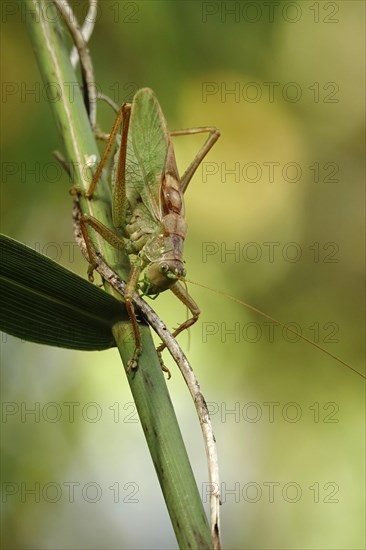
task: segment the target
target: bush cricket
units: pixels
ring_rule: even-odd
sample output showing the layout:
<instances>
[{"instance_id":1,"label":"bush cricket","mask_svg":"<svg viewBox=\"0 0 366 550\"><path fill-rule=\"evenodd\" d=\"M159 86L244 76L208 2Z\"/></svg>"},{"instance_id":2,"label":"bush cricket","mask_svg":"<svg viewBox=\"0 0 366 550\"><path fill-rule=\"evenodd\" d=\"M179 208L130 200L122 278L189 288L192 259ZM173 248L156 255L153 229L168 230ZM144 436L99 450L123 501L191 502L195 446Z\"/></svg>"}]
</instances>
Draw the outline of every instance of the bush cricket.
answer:
<instances>
[{"instance_id":1,"label":"bush cricket","mask_svg":"<svg viewBox=\"0 0 366 550\"><path fill-rule=\"evenodd\" d=\"M169 288L181 302L187 306L192 316L181 324L173 333L173 337L192 326L198 320L200 309L179 281L185 281L205 287L241 304L272 321L283 326L281 322L252 306L222 292L186 279L183 257L183 245L187 230L184 207L184 193L201 162L220 136L219 130L214 127L200 127L174 131L169 131L161 108L153 91L148 88L142 88L135 94L132 103L124 103L119 110L105 149L91 181L86 197L91 200L114 142L119 140L112 173L112 216L114 232L95 218L87 214L81 215L80 226L87 248L90 265L88 272L91 280L93 271L97 264L96 253L87 230L88 225L102 236L110 245L127 253L131 266L124 295L125 304L132 326L135 342L135 349L128 368L136 368L142 350L139 329L133 303L133 295L138 287L144 295L155 297ZM207 139L182 176L179 176L171 136L208 133ZM286 328L362 377L365 376L342 360L311 340L291 329ZM159 353L165 348L165 343L156 348ZM120 141L116 135L122 125ZM81 194L76 186L71 192Z\"/></svg>"},{"instance_id":2,"label":"bush cricket","mask_svg":"<svg viewBox=\"0 0 366 550\"><path fill-rule=\"evenodd\" d=\"M118 130L122 124L120 143L115 158L112 179L113 198L112 203L112 218L115 232L108 228L95 218L85 213L80 220L81 230L86 243L90 262L89 279L96 264L96 254L87 230L88 225L103 237L110 245L127 253L130 259L131 267L124 296L126 308L131 321L135 340L135 348L133 356L129 363L129 368L136 368L142 350L140 335L132 298L138 286L143 294L154 297L169 288L188 308L193 316L182 323L173 333L174 338L197 321L200 311L197 305L179 281L185 277L183 257L183 245L187 230L184 206L184 193L202 160L220 136L219 130L213 127L198 127L170 132L158 101L150 88L143 88L136 93L131 104L124 103L118 113L106 146L86 194L87 199L92 199L102 171L117 135ZM179 176L171 137L207 133L208 138L182 176ZM162 344L158 349L160 353L166 345Z\"/></svg>"}]
</instances>

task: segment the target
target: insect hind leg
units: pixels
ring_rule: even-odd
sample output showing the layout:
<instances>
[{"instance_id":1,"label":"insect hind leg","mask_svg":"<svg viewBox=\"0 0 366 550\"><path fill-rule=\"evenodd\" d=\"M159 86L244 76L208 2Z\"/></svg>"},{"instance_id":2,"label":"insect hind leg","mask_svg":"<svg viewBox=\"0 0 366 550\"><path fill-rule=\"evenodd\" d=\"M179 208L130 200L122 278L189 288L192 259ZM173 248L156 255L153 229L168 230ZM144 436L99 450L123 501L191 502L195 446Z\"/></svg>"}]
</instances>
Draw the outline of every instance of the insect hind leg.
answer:
<instances>
[{"instance_id":1,"label":"insect hind leg","mask_svg":"<svg viewBox=\"0 0 366 550\"><path fill-rule=\"evenodd\" d=\"M205 142L193 160L184 173L181 179L181 189L184 193L188 185L203 159L213 146L216 142L220 136L220 131L215 127L199 127L195 128L191 128L179 130L171 131L170 134L172 136L176 136L193 135L201 133L209 133L209 135Z\"/></svg>"}]
</instances>

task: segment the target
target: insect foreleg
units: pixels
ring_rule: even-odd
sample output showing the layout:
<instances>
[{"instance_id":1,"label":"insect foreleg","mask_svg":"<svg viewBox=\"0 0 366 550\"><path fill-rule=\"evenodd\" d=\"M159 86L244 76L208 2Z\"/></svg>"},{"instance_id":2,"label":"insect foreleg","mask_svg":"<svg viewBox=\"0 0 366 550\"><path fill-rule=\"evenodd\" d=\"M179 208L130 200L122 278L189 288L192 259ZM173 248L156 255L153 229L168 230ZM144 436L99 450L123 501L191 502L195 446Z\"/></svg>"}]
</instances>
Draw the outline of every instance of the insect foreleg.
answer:
<instances>
[{"instance_id":1,"label":"insect foreleg","mask_svg":"<svg viewBox=\"0 0 366 550\"><path fill-rule=\"evenodd\" d=\"M184 193L189 183L201 162L206 155L213 146L220 136L220 132L217 128L213 127L199 127L193 128L171 131L169 135L173 136L192 135L200 133L209 133L208 138L199 151L196 156L186 170L181 178L181 189Z\"/></svg>"},{"instance_id":2,"label":"insect foreleg","mask_svg":"<svg viewBox=\"0 0 366 550\"><path fill-rule=\"evenodd\" d=\"M87 214L83 214L80 219L80 226L87 249L89 258L90 265L88 271L88 276L90 281L93 282L93 271L97 265L95 248L94 247L91 239L87 230L87 224L91 227L107 241L110 245L119 250L126 250L126 243L124 239L119 236L94 217Z\"/></svg>"},{"instance_id":3,"label":"insect foreleg","mask_svg":"<svg viewBox=\"0 0 366 550\"><path fill-rule=\"evenodd\" d=\"M180 282L176 282L170 289L181 302L186 305L192 314L192 317L187 320L180 325L172 334L174 338L184 330L188 329L191 326L198 320L200 314L200 310L198 306L192 298L188 293ZM159 355L166 346L165 344L161 344L157 349Z\"/></svg>"},{"instance_id":4,"label":"insect foreleg","mask_svg":"<svg viewBox=\"0 0 366 550\"><path fill-rule=\"evenodd\" d=\"M128 365L129 369L135 369L138 365L138 359L142 351L142 346L141 337L133 303L133 297L137 287L139 277L142 269L141 261L138 257L137 263L132 266L127 282L124 296L126 308L131 322L135 341L135 348L133 356Z\"/></svg>"}]
</instances>

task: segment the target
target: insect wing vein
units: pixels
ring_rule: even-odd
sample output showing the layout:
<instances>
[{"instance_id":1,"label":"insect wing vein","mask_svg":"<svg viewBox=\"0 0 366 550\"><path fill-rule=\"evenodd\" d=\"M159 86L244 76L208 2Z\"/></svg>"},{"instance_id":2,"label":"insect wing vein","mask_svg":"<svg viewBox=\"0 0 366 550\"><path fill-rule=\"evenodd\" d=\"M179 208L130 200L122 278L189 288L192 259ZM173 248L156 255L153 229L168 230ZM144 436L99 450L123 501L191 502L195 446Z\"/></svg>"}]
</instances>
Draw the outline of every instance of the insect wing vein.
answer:
<instances>
[{"instance_id":1,"label":"insect wing vein","mask_svg":"<svg viewBox=\"0 0 366 550\"><path fill-rule=\"evenodd\" d=\"M128 191L131 204L135 205L139 197L156 220L160 221L162 217L160 202L160 189L166 161L169 139L166 123L159 104L151 90L142 88L136 95L133 102L127 150L127 163L126 178L128 182Z\"/></svg>"}]
</instances>

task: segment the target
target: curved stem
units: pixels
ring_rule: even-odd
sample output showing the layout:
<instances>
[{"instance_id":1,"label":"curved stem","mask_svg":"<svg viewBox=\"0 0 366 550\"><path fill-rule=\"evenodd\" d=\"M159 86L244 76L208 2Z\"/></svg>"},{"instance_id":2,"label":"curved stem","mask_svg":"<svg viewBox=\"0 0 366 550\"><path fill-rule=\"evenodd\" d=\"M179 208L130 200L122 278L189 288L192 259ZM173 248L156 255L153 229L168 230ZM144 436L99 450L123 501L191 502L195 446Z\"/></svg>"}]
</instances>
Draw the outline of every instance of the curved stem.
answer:
<instances>
[{"instance_id":1,"label":"curved stem","mask_svg":"<svg viewBox=\"0 0 366 550\"><path fill-rule=\"evenodd\" d=\"M138 371L132 374L126 367L134 345L130 324L127 320L114 326L114 334L116 343L125 366L127 377L141 420L146 438L180 548L205 549L212 548L210 530L179 428L163 375L160 364L148 326L141 326L143 350ZM62 29L56 17L46 17L41 0L26 0L28 11L33 13L33 17L28 17L27 21L31 38L43 78L46 84L56 79L61 93L60 101L52 103L56 120L64 141L67 159L71 162L76 182L84 189L88 189L88 164L91 158L99 158L99 153L69 57L69 53L62 37ZM91 201L83 197L80 201L82 212L93 216L109 227L111 214L110 208L111 202L110 190L107 184L100 182L98 189L98 196ZM95 248L101 251L109 266L120 265L121 258L116 258L115 252L96 234L95 239ZM126 279L127 270L117 270L120 279ZM115 290L106 282L105 290L115 296ZM75 83L74 89L76 93L70 98L70 83Z\"/></svg>"}]
</instances>

